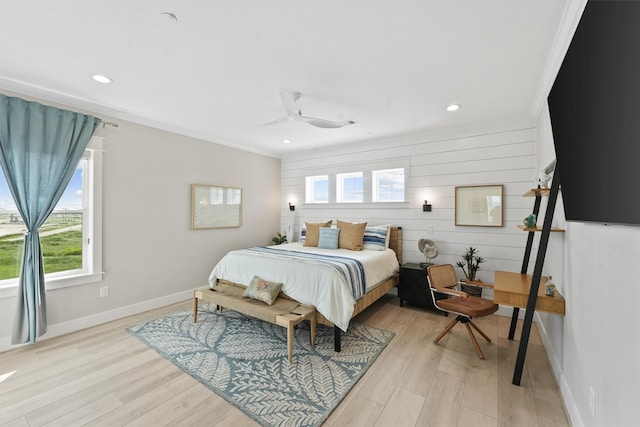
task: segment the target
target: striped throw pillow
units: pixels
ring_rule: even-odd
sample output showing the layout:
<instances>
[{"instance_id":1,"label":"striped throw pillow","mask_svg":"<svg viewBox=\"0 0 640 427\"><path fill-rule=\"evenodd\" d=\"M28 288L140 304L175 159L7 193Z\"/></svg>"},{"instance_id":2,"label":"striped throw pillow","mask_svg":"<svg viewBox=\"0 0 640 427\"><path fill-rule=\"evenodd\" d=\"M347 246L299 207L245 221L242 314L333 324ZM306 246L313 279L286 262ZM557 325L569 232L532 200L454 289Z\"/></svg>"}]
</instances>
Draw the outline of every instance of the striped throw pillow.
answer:
<instances>
[{"instance_id":1,"label":"striped throw pillow","mask_svg":"<svg viewBox=\"0 0 640 427\"><path fill-rule=\"evenodd\" d=\"M371 250L384 251L389 245L389 239L390 225L382 225L380 226L369 226L365 228L363 239L363 249L367 250Z\"/></svg>"}]
</instances>

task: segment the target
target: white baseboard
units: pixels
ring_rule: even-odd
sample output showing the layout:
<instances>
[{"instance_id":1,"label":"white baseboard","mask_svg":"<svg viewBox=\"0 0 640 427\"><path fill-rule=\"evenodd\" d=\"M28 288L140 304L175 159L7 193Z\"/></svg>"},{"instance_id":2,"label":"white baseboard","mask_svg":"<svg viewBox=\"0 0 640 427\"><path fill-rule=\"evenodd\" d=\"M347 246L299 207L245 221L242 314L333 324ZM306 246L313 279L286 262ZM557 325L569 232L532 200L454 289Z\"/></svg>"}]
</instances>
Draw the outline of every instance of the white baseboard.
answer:
<instances>
[{"instance_id":1,"label":"white baseboard","mask_svg":"<svg viewBox=\"0 0 640 427\"><path fill-rule=\"evenodd\" d=\"M191 290L185 291L151 300L126 306L80 318L52 325L48 325L46 333L38 339L40 341L91 327L122 318L165 306L187 300L193 298L193 292L196 288ZM12 345L10 336L0 338L0 353L9 350L15 349L28 344Z\"/></svg>"},{"instance_id":2,"label":"white baseboard","mask_svg":"<svg viewBox=\"0 0 640 427\"><path fill-rule=\"evenodd\" d=\"M536 324L538 328L544 348L551 365L553 373L559 386L561 396L572 426L577 427L582 427L583 423L579 412L576 405L570 388L567 382L562 369L562 365L553 352L549 352L552 346L543 322L539 318L537 311L534 315L533 320ZM512 317L513 307L500 306L496 314L508 317ZM518 318L523 320L526 309L520 309Z\"/></svg>"},{"instance_id":3,"label":"white baseboard","mask_svg":"<svg viewBox=\"0 0 640 427\"><path fill-rule=\"evenodd\" d=\"M577 427L581 427L584 425L574 400L573 395L564 375L561 363L557 358L554 353L548 350L552 348L550 340L543 322L539 318L539 314L536 312L534 317L546 352L552 368L553 372L560 389L560 394L572 426Z\"/></svg>"}]
</instances>

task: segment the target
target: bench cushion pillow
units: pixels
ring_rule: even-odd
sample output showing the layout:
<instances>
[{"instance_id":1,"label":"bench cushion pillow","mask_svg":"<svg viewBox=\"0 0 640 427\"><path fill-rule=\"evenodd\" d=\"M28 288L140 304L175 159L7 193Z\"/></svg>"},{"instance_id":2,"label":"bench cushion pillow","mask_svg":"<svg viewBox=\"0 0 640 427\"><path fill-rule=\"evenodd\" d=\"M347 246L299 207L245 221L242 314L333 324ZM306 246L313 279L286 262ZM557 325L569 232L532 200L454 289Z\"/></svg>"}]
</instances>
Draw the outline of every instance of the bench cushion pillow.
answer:
<instances>
[{"instance_id":1,"label":"bench cushion pillow","mask_svg":"<svg viewBox=\"0 0 640 427\"><path fill-rule=\"evenodd\" d=\"M271 305L275 302L282 287L282 284L268 281L257 276L254 276L249 285L245 290L242 296L252 298L264 302L269 305Z\"/></svg>"}]
</instances>

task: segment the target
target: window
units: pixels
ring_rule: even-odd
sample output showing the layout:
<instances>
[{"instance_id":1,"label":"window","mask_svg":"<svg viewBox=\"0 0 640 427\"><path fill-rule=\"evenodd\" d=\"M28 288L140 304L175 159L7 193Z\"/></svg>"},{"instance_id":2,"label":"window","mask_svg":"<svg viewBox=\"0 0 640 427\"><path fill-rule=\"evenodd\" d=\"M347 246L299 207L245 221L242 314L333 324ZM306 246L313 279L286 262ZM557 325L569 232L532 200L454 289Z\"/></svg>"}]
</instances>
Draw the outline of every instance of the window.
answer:
<instances>
[{"instance_id":1,"label":"window","mask_svg":"<svg viewBox=\"0 0 640 427\"><path fill-rule=\"evenodd\" d=\"M376 170L372 171L372 202L405 202L405 181L404 168L395 168L397 169Z\"/></svg>"},{"instance_id":2,"label":"window","mask_svg":"<svg viewBox=\"0 0 640 427\"><path fill-rule=\"evenodd\" d=\"M363 172L355 172L353 173L336 174L336 201L339 203L363 203Z\"/></svg>"},{"instance_id":3,"label":"window","mask_svg":"<svg viewBox=\"0 0 640 427\"><path fill-rule=\"evenodd\" d=\"M79 163L70 182L54 210L40 230L41 242L46 282L63 281L73 276L77 279L70 281L76 284L99 280L101 276L101 219L102 159L102 139L94 137ZM21 267L25 227L8 188L4 175L0 172L0 287L12 286L17 283ZM77 280L78 277L84 277L89 280Z\"/></svg>"},{"instance_id":4,"label":"window","mask_svg":"<svg viewBox=\"0 0 640 427\"><path fill-rule=\"evenodd\" d=\"M305 178L305 203L328 203L329 199L329 179L328 175L322 175L320 176L310 176Z\"/></svg>"},{"instance_id":5,"label":"window","mask_svg":"<svg viewBox=\"0 0 640 427\"><path fill-rule=\"evenodd\" d=\"M332 203L342 204L353 203L365 204L376 203L406 203L408 181L404 173L407 169L406 162L394 161L389 166L387 161L385 166L393 168L383 169L374 169L377 165L368 167L358 172L343 172L346 167L340 171L336 171L335 175L305 176L305 203L309 204Z\"/></svg>"}]
</instances>

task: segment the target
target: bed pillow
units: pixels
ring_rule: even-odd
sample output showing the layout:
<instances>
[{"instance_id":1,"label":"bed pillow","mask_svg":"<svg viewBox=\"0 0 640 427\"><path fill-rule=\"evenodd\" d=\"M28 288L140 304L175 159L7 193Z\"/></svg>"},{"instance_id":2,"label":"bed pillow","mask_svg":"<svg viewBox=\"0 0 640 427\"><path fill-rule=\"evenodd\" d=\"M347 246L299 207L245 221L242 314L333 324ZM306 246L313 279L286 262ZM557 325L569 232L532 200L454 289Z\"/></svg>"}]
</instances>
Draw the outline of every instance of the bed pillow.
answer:
<instances>
[{"instance_id":1,"label":"bed pillow","mask_svg":"<svg viewBox=\"0 0 640 427\"><path fill-rule=\"evenodd\" d=\"M339 237L340 229L338 228L321 227L319 230L319 239L317 247L325 249L338 249Z\"/></svg>"},{"instance_id":2,"label":"bed pillow","mask_svg":"<svg viewBox=\"0 0 640 427\"><path fill-rule=\"evenodd\" d=\"M339 234L339 248L354 250L358 251L362 249L363 239L365 229L367 223L352 223L339 220L337 222L337 227L341 230Z\"/></svg>"},{"instance_id":3,"label":"bed pillow","mask_svg":"<svg viewBox=\"0 0 640 427\"><path fill-rule=\"evenodd\" d=\"M264 302L269 305L271 305L275 302L282 287L282 284L268 281L257 276L254 276L249 285L245 290L242 296L252 298Z\"/></svg>"},{"instance_id":4,"label":"bed pillow","mask_svg":"<svg viewBox=\"0 0 640 427\"><path fill-rule=\"evenodd\" d=\"M321 222L317 223L305 222L306 229L306 233L305 240L303 245L306 246L317 247L319 239L319 229L322 227L331 227L332 220Z\"/></svg>"},{"instance_id":5,"label":"bed pillow","mask_svg":"<svg viewBox=\"0 0 640 427\"><path fill-rule=\"evenodd\" d=\"M366 226L363 237L363 243L362 248L368 250L374 250L383 251L389 247L389 235L390 229L388 225L383 225L379 226Z\"/></svg>"}]
</instances>

